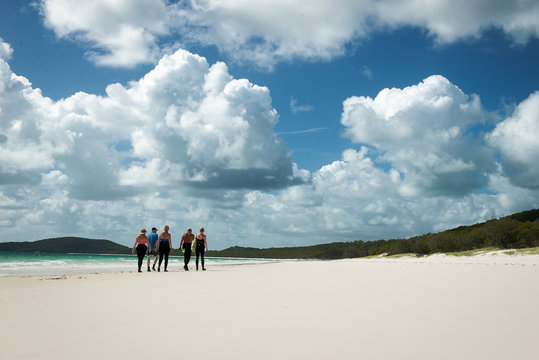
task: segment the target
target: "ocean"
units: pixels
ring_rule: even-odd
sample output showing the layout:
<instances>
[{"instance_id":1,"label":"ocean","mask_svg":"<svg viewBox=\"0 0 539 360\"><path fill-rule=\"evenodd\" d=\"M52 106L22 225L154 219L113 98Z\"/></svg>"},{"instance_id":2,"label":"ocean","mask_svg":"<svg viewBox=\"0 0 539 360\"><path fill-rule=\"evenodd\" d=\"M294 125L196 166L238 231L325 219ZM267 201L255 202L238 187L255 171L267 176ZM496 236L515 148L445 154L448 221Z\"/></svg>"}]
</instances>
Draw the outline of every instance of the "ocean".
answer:
<instances>
[{"instance_id":1,"label":"ocean","mask_svg":"<svg viewBox=\"0 0 539 360\"><path fill-rule=\"evenodd\" d=\"M25 253L14 253L0 252L0 278L5 278L26 276L41 277L78 275L96 273L125 272L133 272L137 271L137 255L78 254ZM205 267L245 264L271 262L276 260L260 259L224 258L210 258L205 258ZM170 256L168 266L169 271L182 270L183 264L183 257ZM195 266L195 260L193 256L189 265L192 270ZM142 270L146 270L146 265L147 257L145 257Z\"/></svg>"}]
</instances>

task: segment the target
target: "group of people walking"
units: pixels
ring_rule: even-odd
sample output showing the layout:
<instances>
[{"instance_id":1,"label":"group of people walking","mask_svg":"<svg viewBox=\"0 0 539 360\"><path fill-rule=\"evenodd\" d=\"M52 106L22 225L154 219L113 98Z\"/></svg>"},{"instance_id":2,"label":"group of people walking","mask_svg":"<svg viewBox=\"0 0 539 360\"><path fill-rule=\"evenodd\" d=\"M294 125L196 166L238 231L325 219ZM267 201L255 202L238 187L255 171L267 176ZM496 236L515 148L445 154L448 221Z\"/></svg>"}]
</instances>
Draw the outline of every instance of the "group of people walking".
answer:
<instances>
[{"instance_id":1,"label":"group of people walking","mask_svg":"<svg viewBox=\"0 0 539 360\"><path fill-rule=\"evenodd\" d=\"M145 255L148 254L147 263L147 271L156 271L155 267L158 260L158 266L157 271L160 272L162 263L164 258L164 272L167 272L169 254L172 248L172 240L169 231L169 226L165 224L164 230L161 234L157 235L157 228L153 227L151 232L147 237L145 228L140 229L140 233L136 238L131 252L136 252L138 257L138 272L142 272L141 268ZM195 250L196 258L196 269L198 272L199 256L201 259L202 270L206 270L204 266L204 254L208 249L206 236L202 227L199 234L195 236L190 228L182 235L179 248L184 254L184 265L183 270L188 271L188 266L191 256L193 250ZM153 266L150 269L151 256L154 256Z\"/></svg>"}]
</instances>

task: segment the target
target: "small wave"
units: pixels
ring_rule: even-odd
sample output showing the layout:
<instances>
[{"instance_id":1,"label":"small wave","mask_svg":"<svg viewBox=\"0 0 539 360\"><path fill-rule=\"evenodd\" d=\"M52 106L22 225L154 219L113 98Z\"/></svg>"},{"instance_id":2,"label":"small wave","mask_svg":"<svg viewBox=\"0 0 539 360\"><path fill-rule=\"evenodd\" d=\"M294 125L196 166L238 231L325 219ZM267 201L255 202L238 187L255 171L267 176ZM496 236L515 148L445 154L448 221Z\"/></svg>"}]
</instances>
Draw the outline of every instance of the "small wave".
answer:
<instances>
[{"instance_id":1,"label":"small wave","mask_svg":"<svg viewBox=\"0 0 539 360\"><path fill-rule=\"evenodd\" d=\"M82 274L116 272L135 271L137 264L137 257L126 255L100 255L78 254L0 254L0 277L37 276L45 276L78 275ZM206 266L221 266L270 262L275 261L270 259L215 258L206 258ZM169 257L169 266L173 268L179 268L183 267L183 257ZM146 257L144 264L146 264Z\"/></svg>"},{"instance_id":2,"label":"small wave","mask_svg":"<svg viewBox=\"0 0 539 360\"><path fill-rule=\"evenodd\" d=\"M64 266L68 265L68 262L61 260L45 260L41 261L37 260L38 261L30 261L26 262L24 261L4 262L0 263L0 270L6 268L6 269L13 268L30 268L49 267L53 267Z\"/></svg>"}]
</instances>

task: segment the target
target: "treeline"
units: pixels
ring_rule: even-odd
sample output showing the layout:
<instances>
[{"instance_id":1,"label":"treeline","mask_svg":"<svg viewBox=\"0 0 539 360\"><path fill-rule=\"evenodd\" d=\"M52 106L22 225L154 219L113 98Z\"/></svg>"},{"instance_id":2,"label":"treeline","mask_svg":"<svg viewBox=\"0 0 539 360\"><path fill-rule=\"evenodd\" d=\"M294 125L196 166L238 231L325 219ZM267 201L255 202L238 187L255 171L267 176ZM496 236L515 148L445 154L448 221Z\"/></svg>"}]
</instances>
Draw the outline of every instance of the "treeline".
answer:
<instances>
[{"instance_id":1,"label":"treeline","mask_svg":"<svg viewBox=\"0 0 539 360\"><path fill-rule=\"evenodd\" d=\"M470 226L464 226L434 234L427 234L406 239L400 239L369 241L339 242L312 246L273 248L262 249L241 247L232 247L224 250L209 252L210 256L257 258L294 259L333 259L363 257L385 254L392 255L411 253L419 255L426 255L441 252L457 252L490 247L495 247L503 249L516 248L539 247L539 209L522 212L505 217Z\"/></svg>"},{"instance_id":2,"label":"treeline","mask_svg":"<svg viewBox=\"0 0 539 360\"><path fill-rule=\"evenodd\" d=\"M404 240L391 240L381 248L381 253L395 254L410 253L415 253L419 255L426 255L441 252L457 252L478 249L488 247L494 247L502 249L514 249L534 247L539 247L539 210L532 210L470 226L464 226L449 230L440 233L423 235Z\"/></svg>"}]
</instances>

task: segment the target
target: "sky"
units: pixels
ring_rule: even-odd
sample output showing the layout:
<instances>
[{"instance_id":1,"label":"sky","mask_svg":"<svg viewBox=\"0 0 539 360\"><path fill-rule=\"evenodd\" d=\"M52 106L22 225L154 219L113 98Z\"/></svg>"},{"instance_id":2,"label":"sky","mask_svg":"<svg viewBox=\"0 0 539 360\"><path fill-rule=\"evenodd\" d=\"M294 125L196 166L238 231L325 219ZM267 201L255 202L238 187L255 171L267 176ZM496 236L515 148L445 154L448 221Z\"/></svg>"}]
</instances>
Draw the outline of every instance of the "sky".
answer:
<instances>
[{"instance_id":1,"label":"sky","mask_svg":"<svg viewBox=\"0 0 539 360\"><path fill-rule=\"evenodd\" d=\"M391 239L437 232L539 207L539 1L441 0L428 1L366 0L257 0L95 0L82 2L65 0L0 1L0 231L0 241L28 241L64 236L107 239L130 246L141 228L169 226L176 247L186 227L206 227L209 248L299 246L340 241Z\"/></svg>"}]
</instances>

